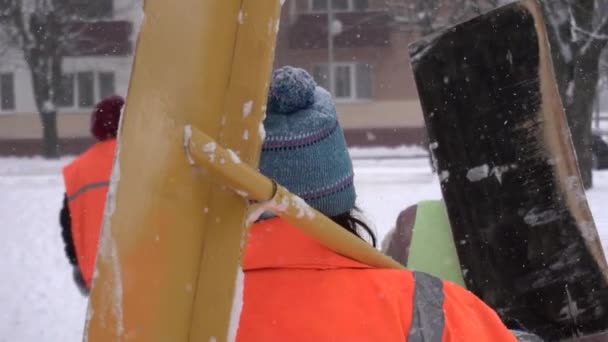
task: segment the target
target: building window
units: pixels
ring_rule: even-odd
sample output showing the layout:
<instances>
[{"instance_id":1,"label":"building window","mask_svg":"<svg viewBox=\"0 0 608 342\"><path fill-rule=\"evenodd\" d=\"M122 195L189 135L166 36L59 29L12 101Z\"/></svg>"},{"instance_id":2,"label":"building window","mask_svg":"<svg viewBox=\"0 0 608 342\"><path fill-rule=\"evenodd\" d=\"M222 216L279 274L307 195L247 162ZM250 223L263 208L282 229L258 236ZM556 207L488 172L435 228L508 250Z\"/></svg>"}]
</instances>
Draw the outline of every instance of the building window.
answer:
<instances>
[{"instance_id":1,"label":"building window","mask_svg":"<svg viewBox=\"0 0 608 342\"><path fill-rule=\"evenodd\" d=\"M335 77L334 86L334 95L338 98L351 98L353 97L351 77L353 72L351 65L337 65L334 69L334 79Z\"/></svg>"},{"instance_id":2,"label":"building window","mask_svg":"<svg viewBox=\"0 0 608 342\"><path fill-rule=\"evenodd\" d=\"M310 9L314 11L322 11L327 9L327 0L311 0L311 2Z\"/></svg>"},{"instance_id":3,"label":"building window","mask_svg":"<svg viewBox=\"0 0 608 342\"><path fill-rule=\"evenodd\" d=\"M322 87L325 89L329 90L329 75L328 68L327 64L320 64L322 65L317 65L313 67L312 75L318 86Z\"/></svg>"},{"instance_id":4,"label":"building window","mask_svg":"<svg viewBox=\"0 0 608 342\"><path fill-rule=\"evenodd\" d=\"M63 108L83 108L87 109L92 107L103 98L115 94L115 76L113 72L101 72L86 71L82 72L63 74L57 100L58 105Z\"/></svg>"},{"instance_id":5,"label":"building window","mask_svg":"<svg viewBox=\"0 0 608 342\"><path fill-rule=\"evenodd\" d=\"M15 111L15 100L14 77L14 73L2 73L0 76L0 109L3 111Z\"/></svg>"},{"instance_id":6,"label":"building window","mask_svg":"<svg viewBox=\"0 0 608 342\"><path fill-rule=\"evenodd\" d=\"M114 9L113 6L113 0L63 0L61 0L65 2L65 8L68 13L82 19L93 19L112 18Z\"/></svg>"},{"instance_id":7,"label":"building window","mask_svg":"<svg viewBox=\"0 0 608 342\"><path fill-rule=\"evenodd\" d=\"M351 0L353 10L358 11L363 11L368 9L369 5L368 0Z\"/></svg>"},{"instance_id":8,"label":"building window","mask_svg":"<svg viewBox=\"0 0 608 342\"><path fill-rule=\"evenodd\" d=\"M363 11L368 9L369 5L369 0L331 0L332 9L336 11ZM327 0L309 0L309 10L315 12L322 12L327 11L328 5Z\"/></svg>"},{"instance_id":9,"label":"building window","mask_svg":"<svg viewBox=\"0 0 608 342\"><path fill-rule=\"evenodd\" d=\"M372 81L371 68L369 64L349 63L333 63L334 77L334 89L330 91L336 99L345 100L368 99L372 99ZM317 65L313 69L313 76L318 85L326 89L330 88L328 64Z\"/></svg>"},{"instance_id":10,"label":"building window","mask_svg":"<svg viewBox=\"0 0 608 342\"><path fill-rule=\"evenodd\" d=\"M95 103L94 88L94 72L78 72L77 75L78 99L78 103L79 107L84 108L92 107Z\"/></svg>"},{"instance_id":11,"label":"building window","mask_svg":"<svg viewBox=\"0 0 608 342\"><path fill-rule=\"evenodd\" d=\"M62 75L60 87L57 99L58 106L63 107L74 107L74 74L65 74Z\"/></svg>"},{"instance_id":12,"label":"building window","mask_svg":"<svg viewBox=\"0 0 608 342\"><path fill-rule=\"evenodd\" d=\"M115 82L114 73L110 72L101 72L98 74L99 92L99 98L102 99L115 94Z\"/></svg>"},{"instance_id":13,"label":"building window","mask_svg":"<svg viewBox=\"0 0 608 342\"><path fill-rule=\"evenodd\" d=\"M356 89L356 93L358 98L367 99L371 99L373 94L372 93L372 72L371 68L369 64L355 64L356 71L356 85L355 83Z\"/></svg>"}]
</instances>

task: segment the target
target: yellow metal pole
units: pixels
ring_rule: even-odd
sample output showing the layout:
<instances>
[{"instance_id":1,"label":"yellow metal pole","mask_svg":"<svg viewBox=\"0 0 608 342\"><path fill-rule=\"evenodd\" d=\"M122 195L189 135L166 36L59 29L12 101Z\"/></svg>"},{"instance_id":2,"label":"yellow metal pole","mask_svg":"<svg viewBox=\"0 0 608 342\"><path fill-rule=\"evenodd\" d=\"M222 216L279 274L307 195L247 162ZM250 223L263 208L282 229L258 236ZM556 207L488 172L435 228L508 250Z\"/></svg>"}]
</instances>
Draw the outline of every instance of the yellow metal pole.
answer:
<instances>
[{"instance_id":1,"label":"yellow metal pole","mask_svg":"<svg viewBox=\"0 0 608 342\"><path fill-rule=\"evenodd\" d=\"M279 25L281 0L242 0L239 10L230 17L219 16L219 21L234 20L238 23L238 30L230 58L231 72L225 95L217 140L221 145L234 151L244 163L257 168L264 137L261 130L273 62L276 36ZM246 234L246 214L248 202L231 191L222 190L223 186L212 183L218 189L211 194L209 212L205 214L208 218L208 229L206 230L195 299L190 336L190 341L234 341L236 337L242 305L243 285L244 276L240 266ZM208 132L199 122L192 122L193 126ZM197 113L209 114L208 109L203 109ZM207 0L216 3L222 3L226 0ZM209 46L209 53L214 50L213 46Z\"/></svg>"},{"instance_id":2,"label":"yellow metal pole","mask_svg":"<svg viewBox=\"0 0 608 342\"><path fill-rule=\"evenodd\" d=\"M221 177L221 182L228 186L238 194L245 198L260 202L272 199L274 193L272 181L250 166L241 161L240 157L232 150L223 148L213 139L203 132L196 128L191 126L186 126L185 130L186 150L188 157L202 166L214 177Z\"/></svg>"},{"instance_id":3,"label":"yellow metal pole","mask_svg":"<svg viewBox=\"0 0 608 342\"><path fill-rule=\"evenodd\" d=\"M267 208L335 252L374 267L383 268L403 269L403 266L391 258L381 253L362 240L340 227L330 219L324 215L310 207L300 198L290 193L283 186L278 186L276 194L273 199L261 207Z\"/></svg>"},{"instance_id":4,"label":"yellow metal pole","mask_svg":"<svg viewBox=\"0 0 608 342\"><path fill-rule=\"evenodd\" d=\"M239 268L244 236L247 204L241 197L214 184L210 177L184 162L183 126L192 124L238 154L242 161L256 167L263 138L257 132L262 119L271 69L280 6L278 0L145 0L145 17L138 40L128 97L122 123L99 248L94 282L89 304L85 341L102 342L117 341L223 341L234 338L238 322ZM249 132L247 141L243 141L244 131Z\"/></svg>"},{"instance_id":5,"label":"yellow metal pole","mask_svg":"<svg viewBox=\"0 0 608 342\"><path fill-rule=\"evenodd\" d=\"M290 223L336 252L374 267L385 268L403 268L403 266L389 257L383 254L337 225L333 221L309 206L304 201L281 186L276 184L253 168L241 162L235 153L220 146L210 137L196 128L188 126L186 130L187 151L197 164L203 166L214 179L230 188L238 194L253 201L264 202L251 211L253 217L247 221L252 221L260 211L269 210L280 216Z\"/></svg>"}]
</instances>

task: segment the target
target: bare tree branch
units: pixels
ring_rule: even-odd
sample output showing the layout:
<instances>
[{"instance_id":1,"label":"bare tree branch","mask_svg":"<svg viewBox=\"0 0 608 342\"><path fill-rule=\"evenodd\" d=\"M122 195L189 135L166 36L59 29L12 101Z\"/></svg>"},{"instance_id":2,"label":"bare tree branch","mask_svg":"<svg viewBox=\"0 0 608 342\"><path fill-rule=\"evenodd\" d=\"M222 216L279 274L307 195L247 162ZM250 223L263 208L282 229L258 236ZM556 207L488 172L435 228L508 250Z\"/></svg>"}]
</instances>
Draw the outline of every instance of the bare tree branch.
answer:
<instances>
[{"instance_id":1,"label":"bare tree branch","mask_svg":"<svg viewBox=\"0 0 608 342\"><path fill-rule=\"evenodd\" d=\"M604 16L601 23L597 27L593 32L584 32L588 37L587 41L581 48L581 54L586 54L587 50L590 48L593 43L597 43L599 41L608 42L608 16Z\"/></svg>"},{"instance_id":2,"label":"bare tree branch","mask_svg":"<svg viewBox=\"0 0 608 342\"><path fill-rule=\"evenodd\" d=\"M573 27L574 31L578 33L588 37L590 39L607 40L608 38L608 34L602 34L598 32L599 30L593 31L595 32L590 32L573 25Z\"/></svg>"},{"instance_id":3,"label":"bare tree branch","mask_svg":"<svg viewBox=\"0 0 608 342\"><path fill-rule=\"evenodd\" d=\"M45 144L44 154L49 157L58 156L57 145L56 109L61 91L62 66L64 57L81 54L83 46L94 51L111 48L113 43L104 39L96 40L91 33L91 29L99 29L95 25L108 21L116 12L108 13L109 7L101 8L106 5L99 0L86 2L62 0L0 0L0 56L4 57L18 55L12 52L19 51L30 72L31 82L36 106L40 114ZM105 14L95 15L95 10L106 10ZM74 7L79 4L93 7ZM131 9L135 2L141 0L132 0ZM124 10L130 9L127 4Z\"/></svg>"},{"instance_id":4,"label":"bare tree branch","mask_svg":"<svg viewBox=\"0 0 608 342\"><path fill-rule=\"evenodd\" d=\"M598 69L600 54L608 43L608 0L541 0L545 13L545 17L554 52L554 63L560 91L564 100L579 160L579 164L586 187L591 187L590 155L589 148L592 106L600 73ZM505 5L515 0L388 0L384 2L396 22L414 28L418 33L425 35L463 21L500 5ZM602 71L608 72L608 67L602 67ZM608 76L604 78L608 83Z\"/></svg>"},{"instance_id":5,"label":"bare tree branch","mask_svg":"<svg viewBox=\"0 0 608 342\"><path fill-rule=\"evenodd\" d=\"M421 34L425 35L444 28L451 25L464 21L495 7L500 0L389 0L384 2L391 13L393 13L394 20L399 23L415 26Z\"/></svg>"},{"instance_id":6,"label":"bare tree branch","mask_svg":"<svg viewBox=\"0 0 608 342\"><path fill-rule=\"evenodd\" d=\"M563 3L556 1L545 1L543 3L547 14L546 19L558 43L557 46L565 62L570 62L573 58L573 53L572 48L569 42L571 38L565 36L566 34L562 27L569 21L569 17L565 14L567 9L563 7Z\"/></svg>"},{"instance_id":7,"label":"bare tree branch","mask_svg":"<svg viewBox=\"0 0 608 342\"><path fill-rule=\"evenodd\" d=\"M20 42L23 47L28 47L32 42L31 34L30 34L26 25L22 6L15 0L8 13L11 21L12 21L13 27L17 33L21 41Z\"/></svg>"}]
</instances>

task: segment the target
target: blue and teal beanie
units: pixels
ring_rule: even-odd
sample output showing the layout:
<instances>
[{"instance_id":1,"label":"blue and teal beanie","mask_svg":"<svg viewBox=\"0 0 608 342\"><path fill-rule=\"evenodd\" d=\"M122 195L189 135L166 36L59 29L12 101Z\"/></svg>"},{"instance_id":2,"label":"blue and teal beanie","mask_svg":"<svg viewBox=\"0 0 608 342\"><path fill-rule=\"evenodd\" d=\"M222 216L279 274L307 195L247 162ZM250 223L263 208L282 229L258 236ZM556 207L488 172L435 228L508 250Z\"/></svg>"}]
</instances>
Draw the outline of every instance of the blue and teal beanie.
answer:
<instances>
[{"instance_id":1,"label":"blue and teal beanie","mask_svg":"<svg viewBox=\"0 0 608 342\"><path fill-rule=\"evenodd\" d=\"M264 124L266 135L261 154L260 169L263 174L276 181L306 201L309 205L330 217L349 212L354 208L356 196L353 184L353 167L347 148L343 132L338 122L335 105L329 93L316 85L312 77L303 69L286 66L274 71L268 97L267 114Z\"/></svg>"}]
</instances>

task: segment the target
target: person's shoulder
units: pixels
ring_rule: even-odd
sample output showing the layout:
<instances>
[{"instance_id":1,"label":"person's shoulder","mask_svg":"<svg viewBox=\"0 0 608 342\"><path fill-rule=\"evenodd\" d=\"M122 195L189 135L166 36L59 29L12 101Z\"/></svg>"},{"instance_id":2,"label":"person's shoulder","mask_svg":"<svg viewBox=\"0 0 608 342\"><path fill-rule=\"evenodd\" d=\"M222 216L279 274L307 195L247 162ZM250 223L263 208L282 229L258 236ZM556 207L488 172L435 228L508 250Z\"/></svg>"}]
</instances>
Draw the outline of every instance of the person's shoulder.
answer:
<instances>
[{"instance_id":1,"label":"person's shoulder","mask_svg":"<svg viewBox=\"0 0 608 342\"><path fill-rule=\"evenodd\" d=\"M69 162L63 167L63 171L64 175L67 174L71 173L78 169L79 166L82 162L82 155L84 154L81 154L73 159Z\"/></svg>"},{"instance_id":2,"label":"person's shoulder","mask_svg":"<svg viewBox=\"0 0 608 342\"><path fill-rule=\"evenodd\" d=\"M457 284L451 282L443 279L444 294L445 292L446 297L448 296L465 304L477 305L482 304L485 306L487 306L483 301L470 291Z\"/></svg>"},{"instance_id":3,"label":"person's shoulder","mask_svg":"<svg viewBox=\"0 0 608 342\"><path fill-rule=\"evenodd\" d=\"M458 340L471 337L480 338L479 340L506 341L517 341L511 332L505 326L496 312L474 294L458 285L447 281L443 281L443 285L444 303L443 308L446 320L446 328L449 334Z\"/></svg>"},{"instance_id":4,"label":"person's shoulder","mask_svg":"<svg viewBox=\"0 0 608 342\"><path fill-rule=\"evenodd\" d=\"M92 158L96 160L97 152L101 146L99 142L96 142L79 155L77 156L67 164L63 167L63 173L77 172L78 169L85 163Z\"/></svg>"},{"instance_id":5,"label":"person's shoulder","mask_svg":"<svg viewBox=\"0 0 608 342\"><path fill-rule=\"evenodd\" d=\"M92 147L88 147L84 152L77 156L67 164L64 167L64 172L71 170L79 169L77 168L80 166L90 153Z\"/></svg>"},{"instance_id":6,"label":"person's shoulder","mask_svg":"<svg viewBox=\"0 0 608 342\"><path fill-rule=\"evenodd\" d=\"M96 142L90 146L83 152L71 162L76 164L91 158L97 159L100 153L104 154L105 150L110 149L113 151L116 143L114 139L108 139L108 140Z\"/></svg>"},{"instance_id":7,"label":"person's shoulder","mask_svg":"<svg viewBox=\"0 0 608 342\"><path fill-rule=\"evenodd\" d=\"M383 269L371 268L366 270L365 274L375 282L381 282L385 288L390 288L395 291L396 294L400 293L407 296L411 296L413 293L415 281L414 272L406 269Z\"/></svg>"}]
</instances>

